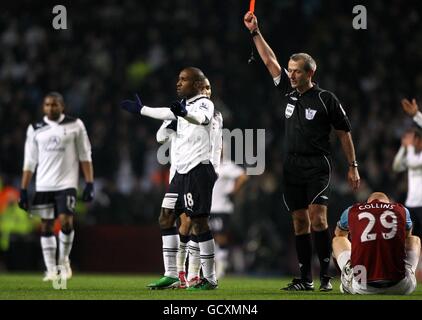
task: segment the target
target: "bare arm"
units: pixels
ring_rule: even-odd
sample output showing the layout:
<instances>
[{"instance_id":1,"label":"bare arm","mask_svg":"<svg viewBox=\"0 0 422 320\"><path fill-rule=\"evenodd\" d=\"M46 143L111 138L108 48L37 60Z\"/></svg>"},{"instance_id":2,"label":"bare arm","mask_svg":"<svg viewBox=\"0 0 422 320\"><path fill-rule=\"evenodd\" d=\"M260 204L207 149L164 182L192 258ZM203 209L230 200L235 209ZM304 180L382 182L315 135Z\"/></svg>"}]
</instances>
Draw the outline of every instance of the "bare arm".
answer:
<instances>
[{"instance_id":1,"label":"bare arm","mask_svg":"<svg viewBox=\"0 0 422 320\"><path fill-rule=\"evenodd\" d=\"M27 189L32 178L33 174L33 172L28 170L24 170L23 173L21 183L21 189Z\"/></svg>"},{"instance_id":2,"label":"bare arm","mask_svg":"<svg viewBox=\"0 0 422 320\"><path fill-rule=\"evenodd\" d=\"M351 166L352 162L356 161L355 151L352 139L351 133L341 130L336 130L337 135L340 140L342 147L348 161L349 166L348 175L348 179L349 183L353 190L358 190L360 183L360 178L359 173L357 167Z\"/></svg>"},{"instance_id":3,"label":"bare arm","mask_svg":"<svg viewBox=\"0 0 422 320\"><path fill-rule=\"evenodd\" d=\"M415 122L421 127L422 127L422 114L419 109L416 99L412 99L411 103L408 99L402 99L401 103L402 105L403 110L411 117L412 117Z\"/></svg>"},{"instance_id":4,"label":"bare arm","mask_svg":"<svg viewBox=\"0 0 422 320\"><path fill-rule=\"evenodd\" d=\"M281 68L273 51L263 37L259 30L256 16L252 12L247 12L244 17L244 23L245 25L251 33L256 32L256 35L253 36L253 40L255 45L262 60L266 66L269 72L273 78L279 77L282 71Z\"/></svg>"},{"instance_id":5,"label":"bare arm","mask_svg":"<svg viewBox=\"0 0 422 320\"><path fill-rule=\"evenodd\" d=\"M237 178L235 182L235 185L233 189L232 193L235 194L241 189L248 179L248 176L245 174L243 174Z\"/></svg>"},{"instance_id":6,"label":"bare arm","mask_svg":"<svg viewBox=\"0 0 422 320\"><path fill-rule=\"evenodd\" d=\"M347 237L349 233L348 231L345 231L341 229L337 226L336 227L335 232L335 236L340 237Z\"/></svg>"},{"instance_id":7,"label":"bare arm","mask_svg":"<svg viewBox=\"0 0 422 320\"><path fill-rule=\"evenodd\" d=\"M93 183L94 179L93 169L92 162L88 161L81 161L81 166L84 177L86 183Z\"/></svg>"}]
</instances>

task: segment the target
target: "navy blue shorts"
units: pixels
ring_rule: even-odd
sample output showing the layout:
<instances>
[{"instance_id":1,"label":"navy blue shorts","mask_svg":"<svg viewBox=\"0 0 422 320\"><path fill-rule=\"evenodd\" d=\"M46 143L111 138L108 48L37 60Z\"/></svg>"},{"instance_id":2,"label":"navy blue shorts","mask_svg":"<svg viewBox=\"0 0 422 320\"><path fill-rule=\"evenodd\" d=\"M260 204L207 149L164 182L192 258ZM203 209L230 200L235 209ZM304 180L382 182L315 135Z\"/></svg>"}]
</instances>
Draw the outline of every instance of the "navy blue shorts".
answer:
<instances>
[{"instance_id":1,"label":"navy blue shorts","mask_svg":"<svg viewBox=\"0 0 422 320\"><path fill-rule=\"evenodd\" d=\"M54 219L60 214L73 215L75 211L77 190L75 188L65 189L66 190L43 192L36 192L30 210L31 214L35 214L39 215L43 219Z\"/></svg>"},{"instance_id":2,"label":"navy blue shorts","mask_svg":"<svg viewBox=\"0 0 422 320\"><path fill-rule=\"evenodd\" d=\"M169 186L168 191L164 197L162 207L165 208L174 209L177 215L178 215L184 212L190 217L203 216L209 216L212 202L212 193L215 182L217 178L213 165L209 163L205 164L201 163L185 174L176 173Z\"/></svg>"}]
</instances>

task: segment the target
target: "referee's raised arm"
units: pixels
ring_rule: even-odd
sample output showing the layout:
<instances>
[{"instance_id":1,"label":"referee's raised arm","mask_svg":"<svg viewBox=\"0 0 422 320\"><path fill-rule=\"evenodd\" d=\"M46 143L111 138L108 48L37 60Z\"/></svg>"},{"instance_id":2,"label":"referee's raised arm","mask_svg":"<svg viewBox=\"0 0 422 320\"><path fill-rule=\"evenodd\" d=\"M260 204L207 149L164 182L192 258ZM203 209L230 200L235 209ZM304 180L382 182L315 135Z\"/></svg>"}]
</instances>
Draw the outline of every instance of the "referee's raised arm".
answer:
<instances>
[{"instance_id":1,"label":"referee's raised arm","mask_svg":"<svg viewBox=\"0 0 422 320\"><path fill-rule=\"evenodd\" d=\"M247 12L244 17L244 23L247 28L250 32L256 47L260 56L270 73L273 78L277 78L281 73L281 68L273 51L263 37L259 30L256 16L251 12Z\"/></svg>"}]
</instances>

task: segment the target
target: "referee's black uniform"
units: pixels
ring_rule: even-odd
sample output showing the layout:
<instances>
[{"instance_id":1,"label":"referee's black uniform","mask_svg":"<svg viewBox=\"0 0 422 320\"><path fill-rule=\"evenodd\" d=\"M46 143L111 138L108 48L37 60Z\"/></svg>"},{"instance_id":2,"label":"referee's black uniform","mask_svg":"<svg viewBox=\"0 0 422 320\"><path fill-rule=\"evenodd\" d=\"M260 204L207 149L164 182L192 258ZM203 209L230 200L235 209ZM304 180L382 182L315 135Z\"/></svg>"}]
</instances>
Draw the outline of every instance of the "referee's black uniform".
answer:
<instances>
[{"instance_id":1,"label":"referee's black uniform","mask_svg":"<svg viewBox=\"0 0 422 320\"><path fill-rule=\"evenodd\" d=\"M283 201L289 213L301 209L307 209L309 204L317 204L328 205L329 189L331 174L331 164L329 134L332 126L337 130L348 132L352 129L349 120L336 96L329 91L324 90L315 85L302 94L292 89L286 71L282 69L279 83L277 85L282 97L282 106L284 110L285 126L285 148L286 154L284 164L283 187Z\"/></svg>"}]
</instances>

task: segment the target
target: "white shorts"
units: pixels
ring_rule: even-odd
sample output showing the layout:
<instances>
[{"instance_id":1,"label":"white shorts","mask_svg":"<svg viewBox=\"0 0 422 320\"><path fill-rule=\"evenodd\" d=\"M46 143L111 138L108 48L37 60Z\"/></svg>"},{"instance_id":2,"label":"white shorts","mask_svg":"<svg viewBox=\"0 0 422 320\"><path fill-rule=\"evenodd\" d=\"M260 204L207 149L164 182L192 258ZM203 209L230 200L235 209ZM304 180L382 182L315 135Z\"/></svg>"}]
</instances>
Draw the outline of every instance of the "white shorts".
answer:
<instances>
[{"instance_id":1,"label":"white shorts","mask_svg":"<svg viewBox=\"0 0 422 320\"><path fill-rule=\"evenodd\" d=\"M359 281L355 276L350 264L351 264L350 257L352 252L348 251L344 251L338 256L337 261L341 271L341 285L340 289L343 293L358 294L380 294L403 295L411 294L416 289L417 283L415 273L418 261L412 262L405 260L405 277L399 282L391 287L383 288L376 288Z\"/></svg>"}]
</instances>

